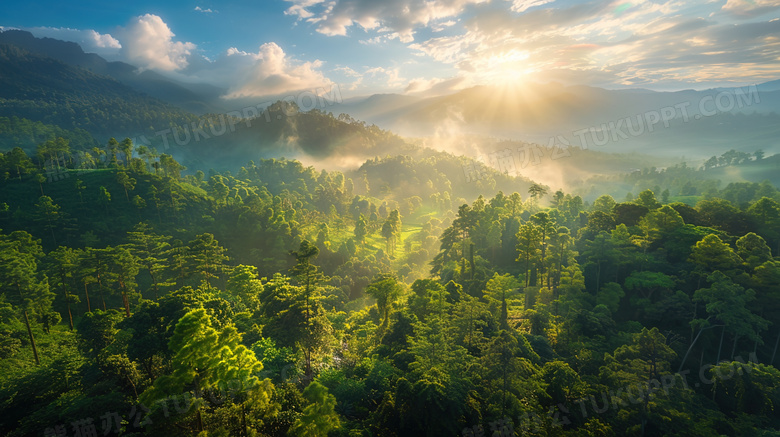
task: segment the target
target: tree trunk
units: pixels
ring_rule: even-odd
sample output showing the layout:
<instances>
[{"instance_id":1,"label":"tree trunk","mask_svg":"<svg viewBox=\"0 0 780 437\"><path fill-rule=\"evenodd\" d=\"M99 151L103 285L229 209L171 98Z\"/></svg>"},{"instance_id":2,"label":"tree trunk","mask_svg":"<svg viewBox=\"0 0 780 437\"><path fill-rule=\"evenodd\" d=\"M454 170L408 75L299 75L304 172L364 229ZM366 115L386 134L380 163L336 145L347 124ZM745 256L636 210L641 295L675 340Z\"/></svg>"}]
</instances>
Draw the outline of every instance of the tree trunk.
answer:
<instances>
[{"instance_id":1,"label":"tree trunk","mask_svg":"<svg viewBox=\"0 0 780 437\"><path fill-rule=\"evenodd\" d=\"M528 253L527 251L525 267L525 286L528 287L529 285L529 273L530 253L530 249Z\"/></svg>"},{"instance_id":2,"label":"tree trunk","mask_svg":"<svg viewBox=\"0 0 780 437\"><path fill-rule=\"evenodd\" d=\"M306 286L305 290L306 298L306 316L307 334L311 335L310 316L310 275L308 258L306 260L305 268L306 274ZM307 384L313 379L313 375L311 363L312 359L311 340L306 344L305 357L305 375Z\"/></svg>"},{"instance_id":3,"label":"tree trunk","mask_svg":"<svg viewBox=\"0 0 780 437\"><path fill-rule=\"evenodd\" d=\"M719 347L715 364L716 366L720 361L721 353L722 349L723 341L725 333L725 326L724 324L720 340Z\"/></svg>"},{"instance_id":4,"label":"tree trunk","mask_svg":"<svg viewBox=\"0 0 780 437\"><path fill-rule=\"evenodd\" d=\"M100 274L98 271L97 276L97 280L99 287L99 292L102 303L103 309L103 311L107 311L106 305L102 288L102 283Z\"/></svg>"},{"instance_id":5,"label":"tree trunk","mask_svg":"<svg viewBox=\"0 0 780 437\"><path fill-rule=\"evenodd\" d=\"M69 327L70 331L74 330L73 318L72 314L69 299L69 297L66 293L66 303L69 319Z\"/></svg>"},{"instance_id":6,"label":"tree trunk","mask_svg":"<svg viewBox=\"0 0 780 437\"><path fill-rule=\"evenodd\" d=\"M770 360L769 364L772 365L773 365L778 348L778 344L780 344L780 333L779 331L778 336L775 345L771 360Z\"/></svg>"},{"instance_id":7,"label":"tree trunk","mask_svg":"<svg viewBox=\"0 0 780 437\"><path fill-rule=\"evenodd\" d=\"M89 295L88 291L88 287L87 282L84 282L86 299L88 310L88 312L92 313L91 312L91 307Z\"/></svg>"},{"instance_id":8,"label":"tree trunk","mask_svg":"<svg viewBox=\"0 0 780 437\"><path fill-rule=\"evenodd\" d=\"M600 289L600 283L601 265L601 260L599 260L597 264L597 282L596 291L598 292Z\"/></svg>"},{"instance_id":9,"label":"tree trunk","mask_svg":"<svg viewBox=\"0 0 780 437\"><path fill-rule=\"evenodd\" d=\"M155 299L156 302L158 299L158 287L155 275L152 273L152 269L150 268L149 267L149 272L153 282L153 287Z\"/></svg>"},{"instance_id":10,"label":"tree trunk","mask_svg":"<svg viewBox=\"0 0 780 437\"><path fill-rule=\"evenodd\" d=\"M469 326L468 330L469 334L467 342L467 349L470 350L471 348L471 341L473 333L473 302L469 307ZM780 335L778 338L780 339Z\"/></svg>"},{"instance_id":11,"label":"tree trunk","mask_svg":"<svg viewBox=\"0 0 780 437\"><path fill-rule=\"evenodd\" d=\"M37 348L34 337L33 333L32 333L28 316L26 309L24 312L26 326L30 339L32 348L34 355L35 361L37 365L41 365L40 364Z\"/></svg>"},{"instance_id":12,"label":"tree trunk","mask_svg":"<svg viewBox=\"0 0 780 437\"><path fill-rule=\"evenodd\" d=\"M686 352L682 360L679 368L677 372L678 373L681 371L686 361L689 354L693 348L698 339L704 330L709 329L716 327L721 325L713 325L705 328L701 328Z\"/></svg>"},{"instance_id":13,"label":"tree trunk","mask_svg":"<svg viewBox=\"0 0 780 437\"><path fill-rule=\"evenodd\" d=\"M70 331L74 331L73 318L70 305L69 293L67 289L67 285L66 285L64 272L60 271L61 275L61 279L63 283L63 289L65 294L65 298L67 310L69 318L69 327Z\"/></svg>"},{"instance_id":14,"label":"tree trunk","mask_svg":"<svg viewBox=\"0 0 780 437\"><path fill-rule=\"evenodd\" d=\"M475 275L474 269L475 271L474 252L474 245L472 242L470 245L470 279L473 280Z\"/></svg>"},{"instance_id":15,"label":"tree trunk","mask_svg":"<svg viewBox=\"0 0 780 437\"><path fill-rule=\"evenodd\" d=\"M739 337L739 336L735 334L734 339L731 356L731 360L733 361L736 347L737 345L737 341Z\"/></svg>"},{"instance_id":16,"label":"tree trunk","mask_svg":"<svg viewBox=\"0 0 780 437\"><path fill-rule=\"evenodd\" d=\"M124 285L124 282L120 282L122 296L124 308L125 309L126 317L129 318L130 316L129 301L127 297L126 289Z\"/></svg>"}]
</instances>

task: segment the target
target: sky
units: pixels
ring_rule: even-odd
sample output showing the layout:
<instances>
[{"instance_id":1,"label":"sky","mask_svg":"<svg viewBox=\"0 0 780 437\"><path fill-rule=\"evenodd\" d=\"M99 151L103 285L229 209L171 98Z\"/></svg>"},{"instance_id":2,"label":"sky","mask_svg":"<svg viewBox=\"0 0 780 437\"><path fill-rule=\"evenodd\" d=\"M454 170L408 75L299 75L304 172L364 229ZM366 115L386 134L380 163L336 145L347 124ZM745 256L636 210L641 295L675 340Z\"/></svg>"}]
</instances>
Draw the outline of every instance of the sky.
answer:
<instances>
[{"instance_id":1,"label":"sky","mask_svg":"<svg viewBox=\"0 0 780 437\"><path fill-rule=\"evenodd\" d=\"M85 51L97 53L110 60L120 60L185 81L210 83L224 88L224 99L273 96L299 91L325 89L337 85L345 97L386 92L422 96L445 94L477 85L512 84L525 85L549 81L614 88L645 88L658 90L697 89L734 85L740 86L780 79L780 0L646 1L498 0L353 0L167 1L137 0L130 2L36 0L0 3L0 27L25 29L37 36L79 42Z\"/></svg>"}]
</instances>

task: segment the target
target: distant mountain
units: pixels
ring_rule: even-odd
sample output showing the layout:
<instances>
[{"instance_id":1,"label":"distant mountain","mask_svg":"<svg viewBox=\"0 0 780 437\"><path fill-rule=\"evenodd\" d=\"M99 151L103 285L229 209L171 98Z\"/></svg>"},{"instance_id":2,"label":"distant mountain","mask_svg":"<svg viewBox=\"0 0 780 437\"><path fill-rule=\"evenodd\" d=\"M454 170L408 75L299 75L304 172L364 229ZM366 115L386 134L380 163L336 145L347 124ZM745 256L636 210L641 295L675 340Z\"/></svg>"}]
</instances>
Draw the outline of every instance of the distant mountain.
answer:
<instances>
[{"instance_id":1,"label":"distant mountain","mask_svg":"<svg viewBox=\"0 0 780 437\"><path fill-rule=\"evenodd\" d=\"M170 79L158 73L148 70L140 72L137 67L123 62L109 62L95 53L85 53L77 43L48 38L36 38L29 32L18 30L8 30L0 33L0 44L9 44L23 49L34 54L55 59L71 66L82 68L98 75L108 76L137 91L142 92L196 114L222 112L226 110L219 102L219 97L226 91L218 87L206 84L185 84Z\"/></svg>"},{"instance_id":2,"label":"distant mountain","mask_svg":"<svg viewBox=\"0 0 780 437\"><path fill-rule=\"evenodd\" d=\"M375 94L367 97L359 97L346 100L339 106L339 109L344 109L350 114L360 114L360 119L369 120L386 117L394 115L398 110L402 111L412 105L418 103L421 99L416 97L396 94Z\"/></svg>"},{"instance_id":3,"label":"distant mountain","mask_svg":"<svg viewBox=\"0 0 780 437\"><path fill-rule=\"evenodd\" d=\"M404 139L392 133L356 120L337 118L331 114L316 110L301 112L295 103L281 102L273 103L260 117L248 120L231 119L227 121L223 117L211 116L201 118L205 135L198 135L187 125L180 126L176 133L168 136L166 152L173 155L186 166L195 167L210 166L219 170L233 169L245 165L251 160L285 157L292 158L330 168L355 168L368 158L403 153L412 148Z\"/></svg>"},{"instance_id":4,"label":"distant mountain","mask_svg":"<svg viewBox=\"0 0 780 437\"><path fill-rule=\"evenodd\" d=\"M643 89L610 90L586 86L565 86L557 83L535 84L512 89L495 86L478 86L444 96L420 99L397 95L376 95L357 101L344 102L335 112L342 110L355 117L409 136L475 134L531 141L543 144L560 137L572 145L585 147L612 152L646 151L651 146L654 153L665 155L685 153L689 157L706 157L719 150L724 151L734 147L751 152L759 148L780 153L780 146L772 138L777 138L780 107L780 80L753 87L660 92Z\"/></svg>"},{"instance_id":5,"label":"distant mountain","mask_svg":"<svg viewBox=\"0 0 780 437\"><path fill-rule=\"evenodd\" d=\"M152 135L157 131L192 121L195 116L160 100L137 91L109 77L100 75L64 63L56 59L31 52L13 45L0 43L0 116L15 117L57 126L69 130L83 129L102 141L111 136L132 136L143 133Z\"/></svg>"},{"instance_id":6,"label":"distant mountain","mask_svg":"<svg viewBox=\"0 0 780 437\"><path fill-rule=\"evenodd\" d=\"M367 158L402 152L410 147L403 139L391 133L353 119L339 119L320 111L301 112L295 104L277 102L266 112L251 120L241 120L212 113L200 117L153 97L167 91L168 83L162 80L155 82L149 74L143 82L149 91L152 84L159 85L159 92L143 93L116 79L124 74L135 75L133 67L125 63L107 62L97 55L84 53L77 44L48 39L38 39L25 32L3 32L4 42L0 42L0 141L7 150L16 145L23 145L29 150L52 135L71 137L73 147L95 145L89 134L103 144L111 136L121 139L128 135L138 143L155 147L160 151L173 154L186 165L199 168L233 169L254 159L286 157L329 162L335 167L357 166ZM46 131L33 139L30 132ZM33 48L33 52L8 41ZM18 139L31 137L22 143ZM409 100L402 96L399 101Z\"/></svg>"},{"instance_id":7,"label":"distant mountain","mask_svg":"<svg viewBox=\"0 0 780 437\"><path fill-rule=\"evenodd\" d=\"M359 124L358 119L385 129L410 137L434 137L431 147L477 154L483 150L465 145L453 146L455 138L472 135L537 143L548 147L552 143L603 152L631 153L638 152L664 158L682 157L697 160L732 149L749 152L762 149L769 155L780 151L780 81L771 81L753 87L658 92L640 88L611 90L587 86L565 86L559 83L527 84L518 87L478 86L442 96L424 98L399 94L381 94L347 99L324 109L335 114L344 113L351 116L317 121L314 127L304 124L312 122L301 114L242 130L239 124L229 136L218 135L207 140L197 137L191 143L196 161L214 158L201 145L220 146L223 152L235 151L241 159L258 151L263 157L306 155L319 158L349 159L347 150L364 157L384 152L377 141L351 132L335 121L348 126ZM227 109L219 97L226 91L206 84L183 84L151 71L140 72L130 64L108 61L95 54L85 53L78 44L33 36L28 32L12 30L0 33L0 116L14 116L69 130L84 129L100 140L108 136L145 134L151 141L157 132L171 127L183 137L193 133L194 114L224 113L242 106L243 100L232 101Z\"/></svg>"},{"instance_id":8,"label":"distant mountain","mask_svg":"<svg viewBox=\"0 0 780 437\"><path fill-rule=\"evenodd\" d=\"M775 80L773 81L767 82L757 85L758 90L761 91L780 91L780 80Z\"/></svg>"}]
</instances>

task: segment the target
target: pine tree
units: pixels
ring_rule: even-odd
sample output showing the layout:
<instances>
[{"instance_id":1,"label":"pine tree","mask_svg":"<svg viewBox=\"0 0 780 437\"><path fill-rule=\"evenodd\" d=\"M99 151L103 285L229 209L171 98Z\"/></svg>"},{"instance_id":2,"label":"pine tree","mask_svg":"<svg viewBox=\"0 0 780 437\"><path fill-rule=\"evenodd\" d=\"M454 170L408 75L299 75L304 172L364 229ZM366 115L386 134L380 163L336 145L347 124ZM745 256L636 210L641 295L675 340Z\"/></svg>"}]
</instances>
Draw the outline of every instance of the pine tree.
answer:
<instances>
[{"instance_id":1,"label":"pine tree","mask_svg":"<svg viewBox=\"0 0 780 437\"><path fill-rule=\"evenodd\" d=\"M309 382L313 377L312 363L313 357L313 350L316 343L316 331L313 326L314 310L314 306L319 298L318 293L317 284L323 278L316 265L311 264L311 260L315 258L319 253L319 249L307 240L303 240L300 244L299 249L290 253L296 258L297 264L291 269L290 273L296 277L299 284L303 287L305 299L305 321L307 333L304 339L305 376Z\"/></svg>"},{"instance_id":2,"label":"pine tree","mask_svg":"<svg viewBox=\"0 0 780 437\"><path fill-rule=\"evenodd\" d=\"M357 243L363 244L368 233L368 226L365 217L361 214L360 214L356 223L354 231L355 239Z\"/></svg>"},{"instance_id":3,"label":"pine tree","mask_svg":"<svg viewBox=\"0 0 780 437\"><path fill-rule=\"evenodd\" d=\"M36 220L40 220L44 223L44 227L51 233L52 243L56 247L57 242L54 230L59 228L59 223L62 215L60 206L53 202L53 200L48 196L44 196L42 195L36 204Z\"/></svg>"},{"instance_id":4,"label":"pine tree","mask_svg":"<svg viewBox=\"0 0 780 437\"><path fill-rule=\"evenodd\" d=\"M187 249L187 260L192 269L192 273L200 276L206 283L207 289L212 288L212 278L218 278L220 273L224 268L224 262L229 259L225 254L226 249L218 244L220 243L209 233L204 233L197 236L189 242Z\"/></svg>"},{"instance_id":5,"label":"pine tree","mask_svg":"<svg viewBox=\"0 0 780 437\"><path fill-rule=\"evenodd\" d=\"M79 302L78 296L72 293L72 287L74 283L74 274L79 264L79 253L70 248L61 246L47 255L50 261L49 270L50 283L59 287L62 291L68 314L69 328L72 332L74 328L71 303L75 304Z\"/></svg>"},{"instance_id":6,"label":"pine tree","mask_svg":"<svg viewBox=\"0 0 780 437\"><path fill-rule=\"evenodd\" d=\"M394 276L390 275L380 275L366 287L365 293L375 298L382 322L380 331L384 332L389 327L389 317L392 309L396 301L400 296L403 289Z\"/></svg>"},{"instance_id":7,"label":"pine tree","mask_svg":"<svg viewBox=\"0 0 780 437\"><path fill-rule=\"evenodd\" d=\"M131 295L134 295L136 286L135 279L139 270L138 259L130 251L127 247L117 246L109 251L109 267L115 279L121 294L126 317L130 317L130 305L129 300Z\"/></svg>"},{"instance_id":8,"label":"pine tree","mask_svg":"<svg viewBox=\"0 0 780 437\"><path fill-rule=\"evenodd\" d=\"M171 252L171 247L168 242L171 237L159 235L153 232L151 227L146 223L138 223L128 234L129 247L134 256L138 258L140 264L149 275L151 279L155 300L159 299L159 289L160 285L166 286L173 285L161 279L161 275L168 269L169 265L167 255Z\"/></svg>"},{"instance_id":9,"label":"pine tree","mask_svg":"<svg viewBox=\"0 0 780 437\"><path fill-rule=\"evenodd\" d=\"M128 192L133 190L137 181L133 178L130 178L125 171L117 171L117 181L123 188L125 192L128 203L130 200Z\"/></svg>"},{"instance_id":10,"label":"pine tree","mask_svg":"<svg viewBox=\"0 0 780 437\"><path fill-rule=\"evenodd\" d=\"M0 235L0 289L10 291L6 296L22 313L30 340L36 364L40 364L37 347L30 322L30 316L42 323L47 333L51 325L58 323L60 319L59 315L53 311L52 306L55 295L50 291L46 275L38 275L38 259L42 253L40 241L33 239L31 235L23 231L17 231L9 235Z\"/></svg>"},{"instance_id":11,"label":"pine tree","mask_svg":"<svg viewBox=\"0 0 780 437\"><path fill-rule=\"evenodd\" d=\"M335 410L336 400L334 396L328 393L328 389L316 381L308 385L303 392L303 397L310 403L304 409L302 415L298 418L290 429L289 434L293 436L308 437L316 437L328 435L331 430L337 429L341 426L339 417Z\"/></svg>"},{"instance_id":12,"label":"pine tree","mask_svg":"<svg viewBox=\"0 0 780 437\"><path fill-rule=\"evenodd\" d=\"M126 138L119 144L118 148L123 154L125 158L125 166L128 167L130 166L130 161L132 157L132 153L134 146L132 141L130 138Z\"/></svg>"}]
</instances>

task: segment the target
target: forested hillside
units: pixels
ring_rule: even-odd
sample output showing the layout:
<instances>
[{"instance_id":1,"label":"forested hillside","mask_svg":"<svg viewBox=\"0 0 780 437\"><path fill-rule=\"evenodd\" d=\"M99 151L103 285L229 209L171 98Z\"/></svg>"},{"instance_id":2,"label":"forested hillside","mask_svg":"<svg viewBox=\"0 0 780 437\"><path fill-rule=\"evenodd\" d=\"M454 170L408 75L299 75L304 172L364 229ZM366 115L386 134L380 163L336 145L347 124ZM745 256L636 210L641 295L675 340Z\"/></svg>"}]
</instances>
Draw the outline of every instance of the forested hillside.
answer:
<instances>
[{"instance_id":1,"label":"forested hillside","mask_svg":"<svg viewBox=\"0 0 780 437\"><path fill-rule=\"evenodd\" d=\"M696 190L685 199L671 173L646 170L630 177L659 188L635 192L625 200L602 194L594 201L482 167L470 159L407 146L407 154L370 159L354 171L329 171L284 159L259 159L227 171L187 169L172 156L126 139L87 149L57 137L39 144L34 155L16 147L0 155L0 400L0 433L11 436L110 435L524 435L774 435L779 427L780 375L776 369L780 314L780 192L769 183L721 187L689 178ZM358 122L346 120L333 125L365 135Z\"/></svg>"},{"instance_id":2,"label":"forested hillside","mask_svg":"<svg viewBox=\"0 0 780 437\"><path fill-rule=\"evenodd\" d=\"M140 93L108 77L94 74L86 70L65 64L55 59L32 53L14 45L0 44L0 116L10 118L17 117L56 126L69 130L84 130L103 140L119 132L128 135L144 134L153 136L155 132L195 120L195 116L145 94Z\"/></svg>"}]
</instances>

